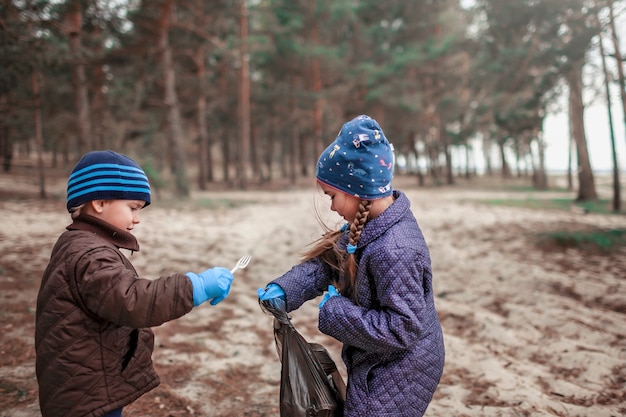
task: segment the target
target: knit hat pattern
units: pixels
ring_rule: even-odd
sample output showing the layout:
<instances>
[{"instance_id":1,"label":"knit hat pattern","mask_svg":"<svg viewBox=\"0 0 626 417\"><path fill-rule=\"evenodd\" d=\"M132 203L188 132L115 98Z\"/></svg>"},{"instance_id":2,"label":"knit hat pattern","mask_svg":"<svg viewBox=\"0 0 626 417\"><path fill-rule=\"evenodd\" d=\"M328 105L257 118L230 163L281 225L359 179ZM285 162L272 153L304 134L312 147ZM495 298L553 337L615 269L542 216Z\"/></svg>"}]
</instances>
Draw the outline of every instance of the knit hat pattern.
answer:
<instances>
[{"instance_id":1,"label":"knit hat pattern","mask_svg":"<svg viewBox=\"0 0 626 417\"><path fill-rule=\"evenodd\" d=\"M355 197L367 200L374 200L391 195L393 190L391 185L394 164L393 145L388 141L377 121L366 115L360 115L343 125L336 139L323 151L318 160L316 171L317 180Z\"/></svg>"},{"instance_id":2,"label":"knit hat pattern","mask_svg":"<svg viewBox=\"0 0 626 417\"><path fill-rule=\"evenodd\" d=\"M87 202L95 200L137 200L146 202L146 206L150 204L150 187L148 179L145 173L135 161L124 155L109 150L107 151L96 151L85 154L73 169L68 181L67 190L67 207L68 211Z\"/></svg>"}]
</instances>

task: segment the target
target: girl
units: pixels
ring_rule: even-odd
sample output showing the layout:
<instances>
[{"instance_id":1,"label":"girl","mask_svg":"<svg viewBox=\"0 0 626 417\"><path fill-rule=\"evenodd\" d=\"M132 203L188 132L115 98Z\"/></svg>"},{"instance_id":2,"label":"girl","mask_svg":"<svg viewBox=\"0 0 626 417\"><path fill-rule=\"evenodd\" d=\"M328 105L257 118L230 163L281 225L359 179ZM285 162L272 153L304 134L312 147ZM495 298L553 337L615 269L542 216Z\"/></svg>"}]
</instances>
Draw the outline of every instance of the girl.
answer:
<instances>
[{"instance_id":1,"label":"girl","mask_svg":"<svg viewBox=\"0 0 626 417\"><path fill-rule=\"evenodd\" d=\"M302 262L257 292L261 301L283 298L288 312L297 309L306 301L318 296L328 289L319 306L319 330L343 343L342 356L347 369L348 379L344 416L415 417L423 415L440 380L444 364L444 347L442 331L434 303L431 265L429 251L421 231L410 209L409 199L402 192L392 190L393 162L393 149L376 121L364 114L344 124L336 139L319 157L316 172L317 181L323 192L331 198L331 209L348 221L340 231L327 231L305 256Z\"/></svg>"}]
</instances>

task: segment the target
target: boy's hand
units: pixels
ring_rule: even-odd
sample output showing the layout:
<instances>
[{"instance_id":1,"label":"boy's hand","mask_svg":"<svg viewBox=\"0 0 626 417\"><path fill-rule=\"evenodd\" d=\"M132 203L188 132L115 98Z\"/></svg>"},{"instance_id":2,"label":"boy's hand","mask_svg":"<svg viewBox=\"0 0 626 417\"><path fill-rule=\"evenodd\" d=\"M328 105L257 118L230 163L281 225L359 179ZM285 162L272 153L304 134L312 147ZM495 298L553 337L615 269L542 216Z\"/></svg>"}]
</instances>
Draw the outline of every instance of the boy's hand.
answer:
<instances>
[{"instance_id":1,"label":"boy's hand","mask_svg":"<svg viewBox=\"0 0 626 417\"><path fill-rule=\"evenodd\" d=\"M233 274L228 269L221 267L215 267L206 270L198 274L191 272L186 273L186 276L192 281L193 291L194 307L199 305L209 300L211 305L216 305L228 296L233 278Z\"/></svg>"}]
</instances>

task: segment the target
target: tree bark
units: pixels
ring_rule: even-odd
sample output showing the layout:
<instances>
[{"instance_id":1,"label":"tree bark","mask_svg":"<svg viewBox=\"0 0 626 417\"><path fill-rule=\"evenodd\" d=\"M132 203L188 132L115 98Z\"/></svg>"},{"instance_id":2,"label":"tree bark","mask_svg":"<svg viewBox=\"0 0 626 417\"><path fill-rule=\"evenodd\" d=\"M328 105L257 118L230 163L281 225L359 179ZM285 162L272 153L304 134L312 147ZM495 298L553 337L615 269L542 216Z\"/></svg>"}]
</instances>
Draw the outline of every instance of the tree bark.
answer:
<instances>
[{"instance_id":1,"label":"tree bark","mask_svg":"<svg viewBox=\"0 0 626 417\"><path fill-rule=\"evenodd\" d=\"M88 97L87 81L86 76L82 53L82 42L81 38L82 30L82 7L80 1L73 1L69 4L65 20L65 29L68 39L69 45L73 60L72 67L72 78L74 86L74 102L77 114L77 124L78 128L77 143L77 149L79 157L88 151L92 150L90 112Z\"/></svg>"},{"instance_id":2,"label":"tree bark","mask_svg":"<svg viewBox=\"0 0 626 417\"><path fill-rule=\"evenodd\" d=\"M244 190L247 186L250 154L250 91L249 68L249 56L247 47L248 27L248 20L246 4L246 0L240 0L240 59L239 88L239 145L238 172L239 187Z\"/></svg>"},{"instance_id":3,"label":"tree bark","mask_svg":"<svg viewBox=\"0 0 626 417\"><path fill-rule=\"evenodd\" d=\"M490 177L493 176L493 170L491 160L491 141L490 134L487 130L483 130L482 135L482 151L485 164L485 170L486 175Z\"/></svg>"},{"instance_id":4,"label":"tree bark","mask_svg":"<svg viewBox=\"0 0 626 417\"><path fill-rule=\"evenodd\" d=\"M615 58L617 66L619 86L622 105L623 117L623 121L626 128L626 84L623 67L623 61L616 29L613 8L613 0L609 0L609 16L610 18L609 23L611 30L612 41L615 53ZM626 139L626 129L625 131L625 141Z\"/></svg>"},{"instance_id":5,"label":"tree bark","mask_svg":"<svg viewBox=\"0 0 626 417\"><path fill-rule=\"evenodd\" d=\"M250 119L250 159L252 174L252 178L256 178L263 182L264 182L264 177L260 161L259 152L258 127L253 121L252 116Z\"/></svg>"},{"instance_id":6,"label":"tree bark","mask_svg":"<svg viewBox=\"0 0 626 417\"><path fill-rule=\"evenodd\" d=\"M176 187L175 191L177 196L182 197L188 197L190 193L188 183L186 176L184 152L182 142L182 135L180 111L176 88L176 77L173 65L172 54L168 35L173 0L165 0L162 7L159 25L159 49L161 53L161 62L164 80L165 98L164 98L167 109L167 123L169 139L170 161L170 166L175 178Z\"/></svg>"},{"instance_id":7,"label":"tree bark","mask_svg":"<svg viewBox=\"0 0 626 417\"><path fill-rule=\"evenodd\" d=\"M313 122L313 139L309 147L303 142L303 147L302 172L307 177L309 168L313 167L319 156L325 147L323 135L323 116L324 100L322 96L322 81L320 57L316 55L312 57L310 70L311 78L310 83L313 94L314 100L312 112ZM311 10L311 19L310 40L314 48L320 46L320 25L319 20L315 16L315 10ZM312 157L314 163L309 163ZM313 7L315 2L310 2Z\"/></svg>"},{"instance_id":8,"label":"tree bark","mask_svg":"<svg viewBox=\"0 0 626 417\"><path fill-rule=\"evenodd\" d=\"M95 65L92 72L92 84L90 108L92 129L92 143L95 149L111 149L111 136L105 125L105 108L106 98L104 92L106 81L106 76L103 65ZM104 46L100 40L94 47L96 56L102 56L104 51ZM102 28L96 26L94 36L99 40L104 38Z\"/></svg>"},{"instance_id":9,"label":"tree bark","mask_svg":"<svg viewBox=\"0 0 626 417\"><path fill-rule=\"evenodd\" d=\"M297 181L298 161L300 153L300 134L296 118L292 116L291 121L288 126L287 136L288 152L289 157L288 174L291 185L295 185ZM296 99L294 93L297 87L296 76L291 77L292 94L290 94L291 108L296 109Z\"/></svg>"},{"instance_id":10,"label":"tree bark","mask_svg":"<svg viewBox=\"0 0 626 417\"><path fill-rule=\"evenodd\" d=\"M39 183L39 194L40 198L45 199L47 198L45 183L45 178L43 158L43 137L42 130L41 107L40 75L36 70L31 77L34 100L34 112L33 116L34 120L35 140L37 157L37 163Z\"/></svg>"},{"instance_id":11,"label":"tree bark","mask_svg":"<svg viewBox=\"0 0 626 417\"><path fill-rule=\"evenodd\" d=\"M447 185L453 185L455 182L453 172L452 162L451 147L450 141L447 134L446 127L446 123L444 117L440 113L438 116L439 125L438 123L438 140L442 145L444 150L445 160L445 169L446 181Z\"/></svg>"},{"instance_id":12,"label":"tree bark","mask_svg":"<svg viewBox=\"0 0 626 417\"><path fill-rule=\"evenodd\" d=\"M620 183L619 172L619 166L617 157L615 136L613 127L613 123L609 82L609 77L606 65L605 53L603 44L602 35L599 35L599 44L602 63L602 67L604 74L604 81L607 104L609 127L611 143L613 170L613 202L612 206L614 212L619 212L621 208Z\"/></svg>"},{"instance_id":13,"label":"tree bark","mask_svg":"<svg viewBox=\"0 0 626 417\"><path fill-rule=\"evenodd\" d=\"M504 148L505 140L503 139L499 140L498 141L498 145L500 153L502 170L501 171L501 176L506 179L511 177L512 176L510 168L506 158L505 147Z\"/></svg>"},{"instance_id":14,"label":"tree bark","mask_svg":"<svg viewBox=\"0 0 626 417\"><path fill-rule=\"evenodd\" d=\"M218 96L220 114L223 115L228 111L227 106L227 98L229 93L228 82L228 60L226 56L223 56L221 60L219 61L217 70L218 72L218 82L219 98ZM230 172L231 154L230 150L231 138L229 131L222 126L219 136L221 144L222 156L222 171L223 181L228 184L230 183Z\"/></svg>"},{"instance_id":15,"label":"tree bark","mask_svg":"<svg viewBox=\"0 0 626 417\"><path fill-rule=\"evenodd\" d=\"M315 162L324 149L323 127L323 113L324 101L321 96L322 92L322 86L320 65L319 58L314 58L312 70L313 72L313 80L315 99L313 114L313 124L314 142L313 150Z\"/></svg>"},{"instance_id":16,"label":"tree bark","mask_svg":"<svg viewBox=\"0 0 626 417\"><path fill-rule=\"evenodd\" d=\"M546 190L548 187L548 180L545 167L545 141L543 137L543 130L540 130L537 135L536 139L538 151L538 163L536 167L533 163L533 170L535 183L535 187L539 190Z\"/></svg>"},{"instance_id":17,"label":"tree bark","mask_svg":"<svg viewBox=\"0 0 626 417\"><path fill-rule=\"evenodd\" d=\"M575 201L592 201L597 200L597 195L595 185L593 172L590 163L585 133L584 120L584 107L582 93L582 72L584 61L583 59L573 63L572 67L567 74L567 81L569 88L569 109L570 121L572 128L572 138L576 144L576 148L578 164L578 193Z\"/></svg>"},{"instance_id":18,"label":"tree bark","mask_svg":"<svg viewBox=\"0 0 626 417\"><path fill-rule=\"evenodd\" d=\"M411 150L413 151L416 163L415 172L418 179L418 184L420 187L424 186L425 182L424 174L423 174L419 164L420 153L418 144L415 138L415 134L413 132L409 135L408 142L412 144Z\"/></svg>"},{"instance_id":19,"label":"tree bark","mask_svg":"<svg viewBox=\"0 0 626 417\"><path fill-rule=\"evenodd\" d=\"M10 172L12 164L13 148L7 120L10 117L3 110L0 114L0 152L2 159L3 172ZM0 108L6 108L8 100L6 95L0 92Z\"/></svg>"},{"instance_id":20,"label":"tree bark","mask_svg":"<svg viewBox=\"0 0 626 417\"><path fill-rule=\"evenodd\" d=\"M571 108L568 108L568 129L569 134L568 143L568 150L567 148L568 156L567 179L568 191L572 191L574 187L573 182L573 154L575 147L573 136L573 130L574 132L573 123L573 118L571 112Z\"/></svg>"},{"instance_id":21,"label":"tree bark","mask_svg":"<svg viewBox=\"0 0 626 417\"><path fill-rule=\"evenodd\" d=\"M210 146L206 120L206 84L205 80L206 68L204 58L204 49L198 48L195 55L195 60L197 67L197 79L198 85L197 110L198 148L198 162L199 166L198 183L200 189L205 191L207 180L212 178L210 159Z\"/></svg>"}]
</instances>

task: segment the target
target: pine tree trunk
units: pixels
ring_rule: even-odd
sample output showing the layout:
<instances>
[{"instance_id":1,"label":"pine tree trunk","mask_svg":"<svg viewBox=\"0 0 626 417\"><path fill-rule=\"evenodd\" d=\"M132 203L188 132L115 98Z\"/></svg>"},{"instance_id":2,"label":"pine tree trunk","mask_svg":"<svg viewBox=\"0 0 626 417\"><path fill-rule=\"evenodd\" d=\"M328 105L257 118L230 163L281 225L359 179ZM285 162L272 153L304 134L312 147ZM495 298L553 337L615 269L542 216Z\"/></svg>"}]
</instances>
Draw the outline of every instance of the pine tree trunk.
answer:
<instances>
[{"instance_id":1,"label":"pine tree trunk","mask_svg":"<svg viewBox=\"0 0 626 417\"><path fill-rule=\"evenodd\" d=\"M92 71L93 77L92 83L93 87L91 95L90 110L92 121L92 142L95 149L109 149L111 144L111 137L105 125L105 108L106 98L104 92L106 81L106 76L103 65L95 65ZM104 48L102 42L98 42L94 47L96 56L102 56L104 52ZM96 39L104 39L101 27L94 28Z\"/></svg>"},{"instance_id":2,"label":"pine tree trunk","mask_svg":"<svg viewBox=\"0 0 626 417\"><path fill-rule=\"evenodd\" d=\"M482 151L485 164L486 176L493 176L493 170L491 160L491 142L489 132L483 130L482 135Z\"/></svg>"},{"instance_id":3,"label":"pine tree trunk","mask_svg":"<svg viewBox=\"0 0 626 417\"><path fill-rule=\"evenodd\" d=\"M502 170L501 173L502 177L506 179L511 177L511 170L507 161L505 152L504 143L505 143L504 139L498 141L498 144L500 153Z\"/></svg>"},{"instance_id":4,"label":"pine tree trunk","mask_svg":"<svg viewBox=\"0 0 626 417\"><path fill-rule=\"evenodd\" d=\"M72 1L69 5L65 21L65 28L68 39L70 50L73 58L72 67L72 78L74 86L74 102L77 115L77 124L78 128L77 143L77 151L79 157L88 151L92 150L90 112L88 97L87 81L84 63L82 53L82 7L80 1Z\"/></svg>"},{"instance_id":5,"label":"pine tree trunk","mask_svg":"<svg viewBox=\"0 0 626 417\"><path fill-rule=\"evenodd\" d=\"M198 48L195 55L195 60L197 67L197 80L198 84L197 109L198 149L198 162L199 166L198 181L199 189L206 190L206 181L212 179L212 173L210 169L210 147L206 119L206 96L205 75L206 71L204 57L204 49Z\"/></svg>"},{"instance_id":6,"label":"pine tree trunk","mask_svg":"<svg viewBox=\"0 0 626 417\"><path fill-rule=\"evenodd\" d=\"M548 180L545 167L545 142L543 136L543 131L541 130L538 134L536 139L537 143L538 153L538 163L536 167L533 163L533 173L535 181L535 187L539 190L546 190L548 187Z\"/></svg>"},{"instance_id":7,"label":"pine tree trunk","mask_svg":"<svg viewBox=\"0 0 626 417\"><path fill-rule=\"evenodd\" d=\"M7 173L11 171L13 151L12 150L12 144L7 120L9 117L8 112L0 112L0 153L2 160L2 170ZM0 108L6 108L8 100L6 95L0 92Z\"/></svg>"},{"instance_id":8,"label":"pine tree trunk","mask_svg":"<svg viewBox=\"0 0 626 417\"><path fill-rule=\"evenodd\" d=\"M413 150L416 163L416 167L415 168L419 187L424 186L425 182L424 174L423 174L419 165L419 159L420 157L419 148L416 141L414 140L415 136L413 132L412 132L409 137L409 143L412 143L412 147L411 149Z\"/></svg>"},{"instance_id":9,"label":"pine tree trunk","mask_svg":"<svg viewBox=\"0 0 626 417\"><path fill-rule=\"evenodd\" d=\"M43 136L42 131L41 104L40 74L34 71L31 77L34 100L34 112L33 116L34 120L35 140L37 159L37 163L39 182L39 197L46 200L47 194L46 196L45 178L43 158Z\"/></svg>"},{"instance_id":10,"label":"pine tree trunk","mask_svg":"<svg viewBox=\"0 0 626 417\"><path fill-rule=\"evenodd\" d=\"M453 185L455 182L453 172L451 150L451 146L446 130L444 117L440 114L438 117L439 122L438 126L439 136L438 140L443 146L445 157L445 161L446 165L445 167L446 183L449 185Z\"/></svg>"},{"instance_id":11,"label":"pine tree trunk","mask_svg":"<svg viewBox=\"0 0 626 417\"><path fill-rule=\"evenodd\" d=\"M218 64L219 93L219 104L220 114L225 114L230 109L227 109L227 98L229 93L228 84L228 64L229 60L224 57ZM223 181L228 184L230 183L230 176L231 154L230 150L231 138L229 132L223 127L219 136L220 138L222 154L222 171Z\"/></svg>"},{"instance_id":12,"label":"pine tree trunk","mask_svg":"<svg viewBox=\"0 0 626 417\"><path fill-rule=\"evenodd\" d=\"M313 167L317 159L324 149L326 144L323 137L323 115L324 101L322 95L322 80L320 60L319 56L314 56L311 63L311 82L314 99L313 112L313 140L310 148L306 148L311 154L306 156L302 162L304 168L303 175L307 175L309 167ZM310 34L311 38L311 42L316 48L320 43L319 29L320 25L318 20L313 18ZM314 162L311 165L309 162L312 157Z\"/></svg>"},{"instance_id":13,"label":"pine tree trunk","mask_svg":"<svg viewBox=\"0 0 626 417\"><path fill-rule=\"evenodd\" d=\"M299 129L296 122L296 118L292 116L287 127L287 133L288 159L289 163L288 170L288 174L291 185L295 185L297 181L297 173L300 139ZM296 99L293 92L297 91L296 87L297 83L297 80L295 76L291 76L290 80L292 88L292 94L290 94L291 108L296 109Z\"/></svg>"},{"instance_id":14,"label":"pine tree trunk","mask_svg":"<svg viewBox=\"0 0 626 417\"><path fill-rule=\"evenodd\" d=\"M568 110L568 125L569 129L568 148L568 160L567 175L568 191L572 191L574 187L573 184L573 154L575 146L573 136L573 119L571 113L571 107Z\"/></svg>"},{"instance_id":15,"label":"pine tree trunk","mask_svg":"<svg viewBox=\"0 0 626 417\"><path fill-rule=\"evenodd\" d=\"M619 173L619 166L617 157L615 136L613 126L613 119L612 115L610 89L609 84L610 80L606 65L605 51L604 51L602 35L599 35L599 43L604 79L605 90L607 102L606 104L608 112L608 118L611 144L613 168L613 212L619 212L621 208L620 182Z\"/></svg>"},{"instance_id":16,"label":"pine tree trunk","mask_svg":"<svg viewBox=\"0 0 626 417\"><path fill-rule=\"evenodd\" d=\"M169 138L170 162L171 169L175 177L176 189L176 195L180 197L188 197L190 194L188 183L186 176L184 151L182 141L182 135L180 111L178 99L176 91L176 77L173 65L172 54L168 34L173 0L165 0L161 11L162 13L159 24L159 47L161 54L161 62L164 80L165 98L165 104L167 107L167 121Z\"/></svg>"},{"instance_id":17,"label":"pine tree trunk","mask_svg":"<svg viewBox=\"0 0 626 417\"><path fill-rule=\"evenodd\" d=\"M615 58L617 66L619 86L622 105L623 117L623 121L626 127L626 84L623 67L623 58L621 55L621 51L617 34L615 23L613 8L613 0L609 0L609 7L610 17L609 24L611 28L612 41L615 53ZM625 130L625 140L626 138L626 129Z\"/></svg>"},{"instance_id":18,"label":"pine tree trunk","mask_svg":"<svg viewBox=\"0 0 626 417\"><path fill-rule=\"evenodd\" d=\"M247 48L248 26L247 9L245 0L240 0L240 60L239 87L239 144L238 173L239 187L245 189L247 185L249 167L250 143L250 91L249 68L249 56Z\"/></svg>"},{"instance_id":19,"label":"pine tree trunk","mask_svg":"<svg viewBox=\"0 0 626 417\"><path fill-rule=\"evenodd\" d=\"M470 146L467 142L464 144L465 154L465 178L470 180L471 176L472 167L471 165Z\"/></svg>"},{"instance_id":20,"label":"pine tree trunk","mask_svg":"<svg viewBox=\"0 0 626 417\"><path fill-rule=\"evenodd\" d=\"M576 144L576 148L578 163L578 192L576 201L592 201L597 199L593 172L591 168L586 140L584 122L584 109L582 93L582 72L584 59L574 63L567 75L567 80L569 88L569 94L570 120L572 128L572 135L573 139Z\"/></svg>"}]
</instances>

